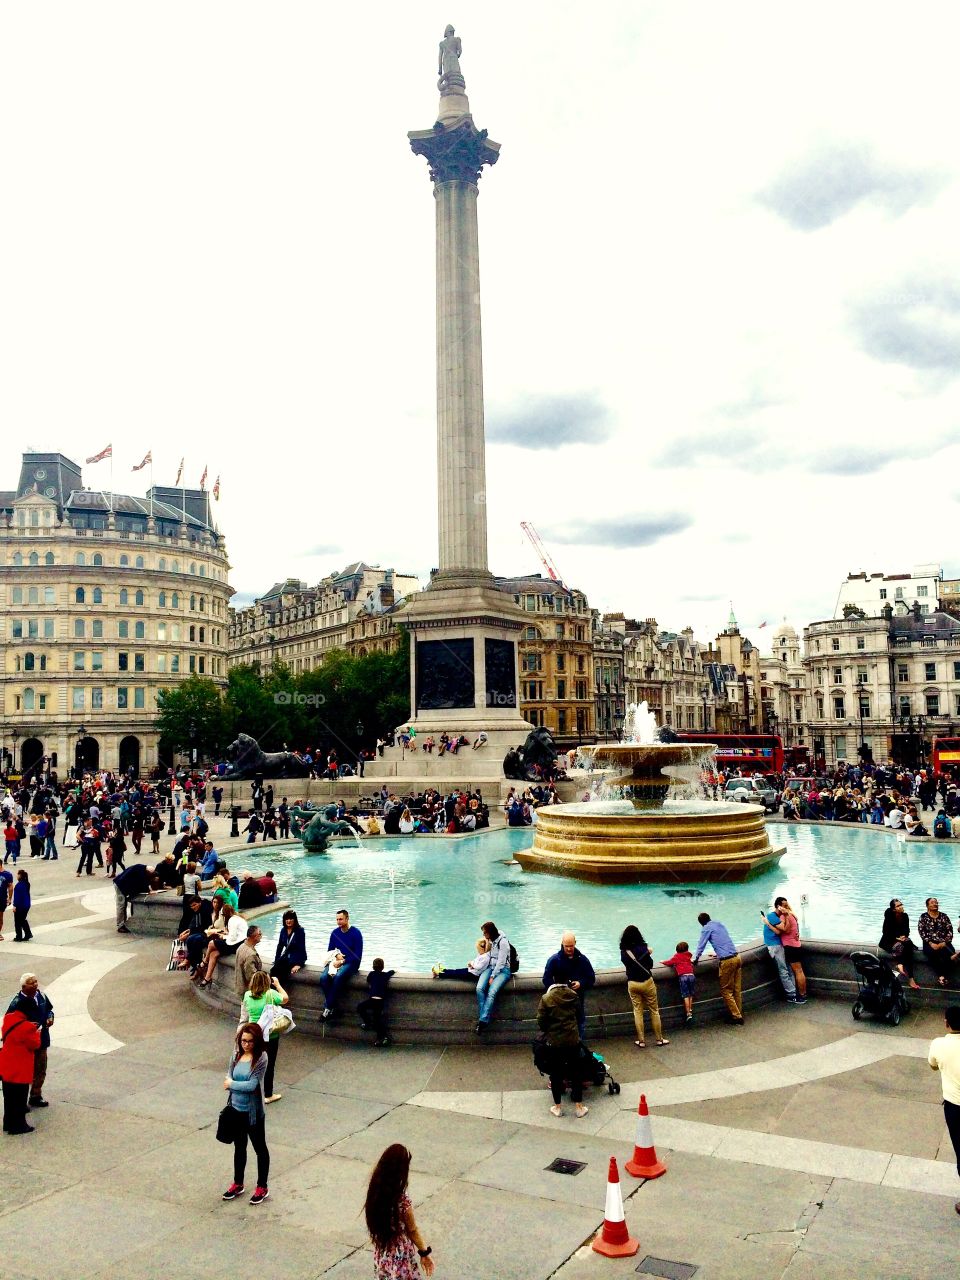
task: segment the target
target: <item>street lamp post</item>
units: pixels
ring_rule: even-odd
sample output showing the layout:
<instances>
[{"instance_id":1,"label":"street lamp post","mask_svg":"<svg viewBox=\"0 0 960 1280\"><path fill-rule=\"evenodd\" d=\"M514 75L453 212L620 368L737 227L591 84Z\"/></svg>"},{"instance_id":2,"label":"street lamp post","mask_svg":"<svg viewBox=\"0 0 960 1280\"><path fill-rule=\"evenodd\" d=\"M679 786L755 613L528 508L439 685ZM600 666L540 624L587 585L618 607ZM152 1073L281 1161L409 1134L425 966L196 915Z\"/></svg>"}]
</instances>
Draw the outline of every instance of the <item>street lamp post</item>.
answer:
<instances>
[{"instance_id":1,"label":"street lamp post","mask_svg":"<svg viewBox=\"0 0 960 1280\"><path fill-rule=\"evenodd\" d=\"M17 745L20 735L18 729L14 728L11 733L11 737L13 746L12 757L12 769L14 772L17 768Z\"/></svg>"},{"instance_id":2,"label":"street lamp post","mask_svg":"<svg viewBox=\"0 0 960 1280\"><path fill-rule=\"evenodd\" d=\"M78 781L82 780L84 763L84 756L82 750L82 744L87 734L87 730L85 726L81 724L77 731L77 744L75 756L75 776Z\"/></svg>"}]
</instances>

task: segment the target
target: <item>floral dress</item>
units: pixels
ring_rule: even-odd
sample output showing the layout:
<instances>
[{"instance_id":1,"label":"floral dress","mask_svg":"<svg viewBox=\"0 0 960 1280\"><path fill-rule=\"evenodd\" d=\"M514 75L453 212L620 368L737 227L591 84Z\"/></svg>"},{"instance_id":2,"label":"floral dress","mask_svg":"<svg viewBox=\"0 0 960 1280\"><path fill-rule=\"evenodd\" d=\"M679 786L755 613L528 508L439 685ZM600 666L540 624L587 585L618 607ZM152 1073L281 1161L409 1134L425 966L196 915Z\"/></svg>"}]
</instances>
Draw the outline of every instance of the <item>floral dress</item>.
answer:
<instances>
[{"instance_id":1,"label":"floral dress","mask_svg":"<svg viewBox=\"0 0 960 1280\"><path fill-rule=\"evenodd\" d=\"M421 1275L417 1248L405 1229L386 1249L375 1248L374 1255L376 1280L420 1280ZM404 1195L400 1202L401 1216L405 1219L412 1209L408 1196Z\"/></svg>"}]
</instances>

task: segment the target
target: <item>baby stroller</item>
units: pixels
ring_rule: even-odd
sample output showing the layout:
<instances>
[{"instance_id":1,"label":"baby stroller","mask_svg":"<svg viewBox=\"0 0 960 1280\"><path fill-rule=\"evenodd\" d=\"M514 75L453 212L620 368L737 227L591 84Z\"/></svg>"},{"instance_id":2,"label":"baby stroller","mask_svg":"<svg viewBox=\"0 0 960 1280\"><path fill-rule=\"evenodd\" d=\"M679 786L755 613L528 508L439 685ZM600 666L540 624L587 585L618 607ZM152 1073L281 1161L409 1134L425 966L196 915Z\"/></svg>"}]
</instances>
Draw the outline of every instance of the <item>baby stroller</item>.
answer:
<instances>
[{"instance_id":1,"label":"baby stroller","mask_svg":"<svg viewBox=\"0 0 960 1280\"><path fill-rule=\"evenodd\" d=\"M895 1026L899 1025L902 1015L909 1011L909 1006L899 977L885 960L867 952L854 952L849 957L853 964L858 981L858 995L851 1011L854 1019L859 1021L865 1011L877 1018L883 1018Z\"/></svg>"},{"instance_id":2,"label":"baby stroller","mask_svg":"<svg viewBox=\"0 0 960 1280\"><path fill-rule=\"evenodd\" d=\"M621 1086L613 1077L602 1055L591 1051L582 1041L580 1047L581 1082L596 1087L601 1087L605 1084L610 1095L620 1094ZM549 1076L551 1067L551 1050L542 1034L532 1040L533 1062L542 1076ZM564 1083L569 1086L569 1080Z\"/></svg>"}]
</instances>

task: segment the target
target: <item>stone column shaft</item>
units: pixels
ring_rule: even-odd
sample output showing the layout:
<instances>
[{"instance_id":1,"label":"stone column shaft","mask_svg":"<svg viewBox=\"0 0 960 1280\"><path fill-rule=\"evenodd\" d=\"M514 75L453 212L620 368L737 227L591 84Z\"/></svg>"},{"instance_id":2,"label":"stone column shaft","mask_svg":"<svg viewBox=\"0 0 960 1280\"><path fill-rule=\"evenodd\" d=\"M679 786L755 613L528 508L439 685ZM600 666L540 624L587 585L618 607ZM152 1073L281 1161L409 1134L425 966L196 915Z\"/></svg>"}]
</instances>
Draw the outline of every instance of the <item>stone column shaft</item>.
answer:
<instances>
[{"instance_id":1,"label":"stone column shaft","mask_svg":"<svg viewBox=\"0 0 960 1280\"><path fill-rule=\"evenodd\" d=\"M452 180L435 182L436 222L437 376L439 543L439 574L471 578L488 577L481 321L477 205L478 189L475 182Z\"/></svg>"}]
</instances>

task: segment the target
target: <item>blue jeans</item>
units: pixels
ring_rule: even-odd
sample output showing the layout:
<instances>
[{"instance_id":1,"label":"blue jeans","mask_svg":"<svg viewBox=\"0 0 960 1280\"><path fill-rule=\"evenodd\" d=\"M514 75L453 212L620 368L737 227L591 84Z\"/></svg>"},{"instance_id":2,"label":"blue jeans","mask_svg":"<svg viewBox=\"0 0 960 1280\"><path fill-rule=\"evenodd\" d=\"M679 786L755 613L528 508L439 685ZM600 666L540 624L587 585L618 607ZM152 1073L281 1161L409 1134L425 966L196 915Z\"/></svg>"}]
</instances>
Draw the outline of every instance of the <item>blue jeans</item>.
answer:
<instances>
[{"instance_id":1,"label":"blue jeans","mask_svg":"<svg viewBox=\"0 0 960 1280\"><path fill-rule=\"evenodd\" d=\"M327 971L320 977L319 982L324 994L326 1006L331 1012L335 1009L342 986L348 981L350 977L358 971L359 965L345 963L332 978Z\"/></svg>"},{"instance_id":2,"label":"blue jeans","mask_svg":"<svg viewBox=\"0 0 960 1280\"><path fill-rule=\"evenodd\" d=\"M55 837L52 833L46 836L45 843L45 850L43 856L44 860L58 860L58 851L55 842Z\"/></svg>"},{"instance_id":3,"label":"blue jeans","mask_svg":"<svg viewBox=\"0 0 960 1280\"><path fill-rule=\"evenodd\" d=\"M478 1021L485 1024L489 1023L497 997L501 989L513 977L508 967L494 974L490 969L484 970L479 978L476 989L478 1008Z\"/></svg>"},{"instance_id":4,"label":"blue jeans","mask_svg":"<svg viewBox=\"0 0 960 1280\"><path fill-rule=\"evenodd\" d=\"M797 993L795 979L786 959L785 953L782 944L767 946L768 953L776 964L780 980L788 998L795 999Z\"/></svg>"}]
</instances>

